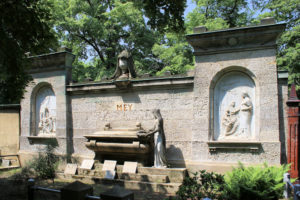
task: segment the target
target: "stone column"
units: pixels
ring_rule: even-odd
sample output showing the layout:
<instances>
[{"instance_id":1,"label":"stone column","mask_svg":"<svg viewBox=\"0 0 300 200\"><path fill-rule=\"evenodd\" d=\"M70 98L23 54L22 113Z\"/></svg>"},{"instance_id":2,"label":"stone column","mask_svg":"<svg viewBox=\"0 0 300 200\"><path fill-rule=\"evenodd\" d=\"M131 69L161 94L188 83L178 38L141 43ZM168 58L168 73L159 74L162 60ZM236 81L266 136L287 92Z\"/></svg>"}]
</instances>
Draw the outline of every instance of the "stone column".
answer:
<instances>
[{"instance_id":1,"label":"stone column","mask_svg":"<svg viewBox=\"0 0 300 200\"><path fill-rule=\"evenodd\" d=\"M287 108L288 116L288 123L287 144L288 142L287 148L288 146L287 153L287 159L288 163L291 163L291 168L290 173L292 178L298 178L299 176L299 164L298 166L299 158L299 113L300 101L297 96L296 91L294 83L291 88L291 90L288 101L287 102L288 110Z\"/></svg>"}]
</instances>

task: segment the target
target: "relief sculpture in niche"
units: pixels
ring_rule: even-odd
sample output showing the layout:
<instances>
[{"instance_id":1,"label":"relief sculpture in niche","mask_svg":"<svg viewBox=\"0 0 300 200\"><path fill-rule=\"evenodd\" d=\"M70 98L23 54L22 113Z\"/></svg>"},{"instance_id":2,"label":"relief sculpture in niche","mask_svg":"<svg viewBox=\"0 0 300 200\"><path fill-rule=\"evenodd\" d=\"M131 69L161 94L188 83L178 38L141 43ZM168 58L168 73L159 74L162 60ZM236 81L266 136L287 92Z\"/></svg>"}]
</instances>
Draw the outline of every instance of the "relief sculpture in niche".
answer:
<instances>
[{"instance_id":1,"label":"relief sculpture in niche","mask_svg":"<svg viewBox=\"0 0 300 200\"><path fill-rule=\"evenodd\" d=\"M44 110L45 111L41 111L40 116L39 129L39 133L42 134L50 134L55 133L55 117L51 116L50 117L49 110L46 106Z\"/></svg>"},{"instance_id":2,"label":"relief sculpture in niche","mask_svg":"<svg viewBox=\"0 0 300 200\"><path fill-rule=\"evenodd\" d=\"M51 88L45 87L38 92L38 93L36 97L36 133L39 135L51 134L55 134L56 130L56 98Z\"/></svg>"},{"instance_id":3,"label":"relief sculpture in niche","mask_svg":"<svg viewBox=\"0 0 300 200\"><path fill-rule=\"evenodd\" d=\"M222 120L223 130L224 131L222 135L224 136L228 136L236 133L237 129L239 125L239 121L237 119L237 115L239 111L239 109L236 109L235 106L235 102L232 102L228 108L225 112L225 114Z\"/></svg>"},{"instance_id":4,"label":"relief sculpture in niche","mask_svg":"<svg viewBox=\"0 0 300 200\"><path fill-rule=\"evenodd\" d=\"M218 81L214 90L214 140L242 140L255 139L254 132L254 124L255 118L254 112L255 98L255 87L254 83L251 78L244 74L239 72L233 72L226 74Z\"/></svg>"},{"instance_id":5,"label":"relief sculpture in niche","mask_svg":"<svg viewBox=\"0 0 300 200\"><path fill-rule=\"evenodd\" d=\"M227 137L225 136L230 136L232 135L246 138L251 136L251 130L252 108L252 103L248 93L244 92L243 91L242 96L241 104L239 108L236 108L236 102L231 102L229 106L226 110L224 115L222 119L222 131L223 131L220 137L220 139Z\"/></svg>"}]
</instances>

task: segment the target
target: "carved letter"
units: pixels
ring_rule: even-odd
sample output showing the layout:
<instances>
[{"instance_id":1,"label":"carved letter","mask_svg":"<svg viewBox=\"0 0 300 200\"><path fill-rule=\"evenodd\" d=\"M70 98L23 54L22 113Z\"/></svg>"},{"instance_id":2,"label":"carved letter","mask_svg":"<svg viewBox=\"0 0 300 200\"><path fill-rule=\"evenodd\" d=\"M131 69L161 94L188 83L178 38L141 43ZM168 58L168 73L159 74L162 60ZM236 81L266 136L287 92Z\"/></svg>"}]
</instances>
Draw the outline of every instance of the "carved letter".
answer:
<instances>
[{"instance_id":1,"label":"carved letter","mask_svg":"<svg viewBox=\"0 0 300 200\"><path fill-rule=\"evenodd\" d=\"M122 110L122 103L121 105L117 105L117 110L123 111Z\"/></svg>"},{"instance_id":2,"label":"carved letter","mask_svg":"<svg viewBox=\"0 0 300 200\"><path fill-rule=\"evenodd\" d=\"M132 109L132 104L127 105L129 106L129 111L133 110Z\"/></svg>"},{"instance_id":3,"label":"carved letter","mask_svg":"<svg viewBox=\"0 0 300 200\"><path fill-rule=\"evenodd\" d=\"M124 111L127 111L127 104L122 105L124 106Z\"/></svg>"}]
</instances>

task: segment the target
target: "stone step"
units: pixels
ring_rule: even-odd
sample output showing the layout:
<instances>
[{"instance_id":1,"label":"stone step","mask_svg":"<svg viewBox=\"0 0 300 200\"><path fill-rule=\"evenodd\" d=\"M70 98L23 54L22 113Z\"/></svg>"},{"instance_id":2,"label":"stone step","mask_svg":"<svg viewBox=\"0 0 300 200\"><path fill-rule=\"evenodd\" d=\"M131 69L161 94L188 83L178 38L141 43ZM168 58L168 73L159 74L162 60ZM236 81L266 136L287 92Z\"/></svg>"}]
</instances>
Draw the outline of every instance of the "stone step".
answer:
<instances>
[{"instance_id":1,"label":"stone step","mask_svg":"<svg viewBox=\"0 0 300 200\"><path fill-rule=\"evenodd\" d=\"M19 166L14 166L4 167L0 166L0 172L3 171L7 171L13 169L18 169L21 167Z\"/></svg>"},{"instance_id":2,"label":"stone step","mask_svg":"<svg viewBox=\"0 0 300 200\"><path fill-rule=\"evenodd\" d=\"M147 174L149 175L143 174L133 174L117 172L116 177L116 178L120 179L129 180L139 181L146 182L165 183L169 183L169 179L167 175L161 175ZM104 178L105 174L105 172L104 171L96 170L83 169L79 168L78 171L78 175L83 176L90 176L95 177Z\"/></svg>"},{"instance_id":3,"label":"stone step","mask_svg":"<svg viewBox=\"0 0 300 200\"><path fill-rule=\"evenodd\" d=\"M168 183L169 181L169 179L167 175L153 175L137 174L121 173L123 174L118 174L119 179L128 180L144 182L162 183Z\"/></svg>"},{"instance_id":4,"label":"stone step","mask_svg":"<svg viewBox=\"0 0 300 200\"><path fill-rule=\"evenodd\" d=\"M89 184L97 184L110 185L110 186L118 184L120 186L130 190L136 190L140 191L151 192L167 194L175 194L178 190L181 183L158 183L148 182L138 181L119 179L113 179L115 180L105 179L100 177L96 177L79 175L66 176L62 173L58 173L57 178L70 180L71 179L78 180L84 183Z\"/></svg>"},{"instance_id":5,"label":"stone step","mask_svg":"<svg viewBox=\"0 0 300 200\"><path fill-rule=\"evenodd\" d=\"M169 177L169 181L171 182L178 183L182 183L187 174L187 172L186 168L160 168L148 167L144 167L138 166L137 169L137 174L146 175L166 175ZM95 163L94 167L96 171L97 170L102 170L103 164L101 163ZM117 174L121 174L123 169L123 165L118 165L116 166L117 170Z\"/></svg>"},{"instance_id":6,"label":"stone step","mask_svg":"<svg viewBox=\"0 0 300 200\"><path fill-rule=\"evenodd\" d=\"M11 167L11 166L15 167L19 167L20 165L18 158L19 157L13 156L6 156L2 158L0 158L1 167Z\"/></svg>"},{"instance_id":7,"label":"stone step","mask_svg":"<svg viewBox=\"0 0 300 200\"><path fill-rule=\"evenodd\" d=\"M187 175L187 171L186 168L162 168L144 167L138 167L138 173L141 174L149 174L162 175L166 175L169 177L169 181L173 183L182 183L184 179Z\"/></svg>"}]
</instances>

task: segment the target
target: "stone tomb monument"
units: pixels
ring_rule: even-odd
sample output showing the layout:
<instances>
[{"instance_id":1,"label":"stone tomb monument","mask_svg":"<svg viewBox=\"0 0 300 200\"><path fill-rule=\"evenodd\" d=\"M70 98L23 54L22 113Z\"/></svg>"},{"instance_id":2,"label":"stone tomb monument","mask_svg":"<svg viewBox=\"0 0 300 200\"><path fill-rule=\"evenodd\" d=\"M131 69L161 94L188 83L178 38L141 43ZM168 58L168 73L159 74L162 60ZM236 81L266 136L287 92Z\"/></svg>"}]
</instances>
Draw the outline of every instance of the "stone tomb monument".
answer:
<instances>
[{"instance_id":1,"label":"stone tomb monument","mask_svg":"<svg viewBox=\"0 0 300 200\"><path fill-rule=\"evenodd\" d=\"M62 49L58 52L29 58L33 62L31 72L34 81L28 85L24 98L21 103L21 130L19 155L22 163L31 158L50 140L54 140L58 143L57 153L86 159L95 159L94 169L87 169L87 174L95 177L104 160L117 160L117 177L121 177L123 161L138 161L137 173L127 177L139 180L154 180L153 177L146 179L145 175L159 175L158 182L165 184L176 181L173 177L177 167L193 170L206 169L221 172L229 170L240 161L246 164L257 164L265 162L279 165L286 154L286 129L285 102L287 98L287 77L276 70L276 39L285 28L284 24L268 24L208 32L203 28L197 28L195 33L187 36L188 41L194 49L195 61L195 69L193 74L178 76L137 78L129 52L120 53L117 69L112 79L98 82L73 83L71 77L72 63L74 56L69 49ZM160 115L154 115L151 110L159 110Z\"/></svg>"},{"instance_id":2,"label":"stone tomb monument","mask_svg":"<svg viewBox=\"0 0 300 200\"><path fill-rule=\"evenodd\" d=\"M89 140L85 144L87 148L95 152L95 159L101 162L108 159L116 159L121 165L126 161L137 161L143 165L149 165L151 162L152 152L152 143L149 138L145 137L139 137L137 133L142 130L140 122L136 124L136 128L112 128L108 122L105 126L103 131L96 132L92 134L83 136Z\"/></svg>"}]
</instances>

